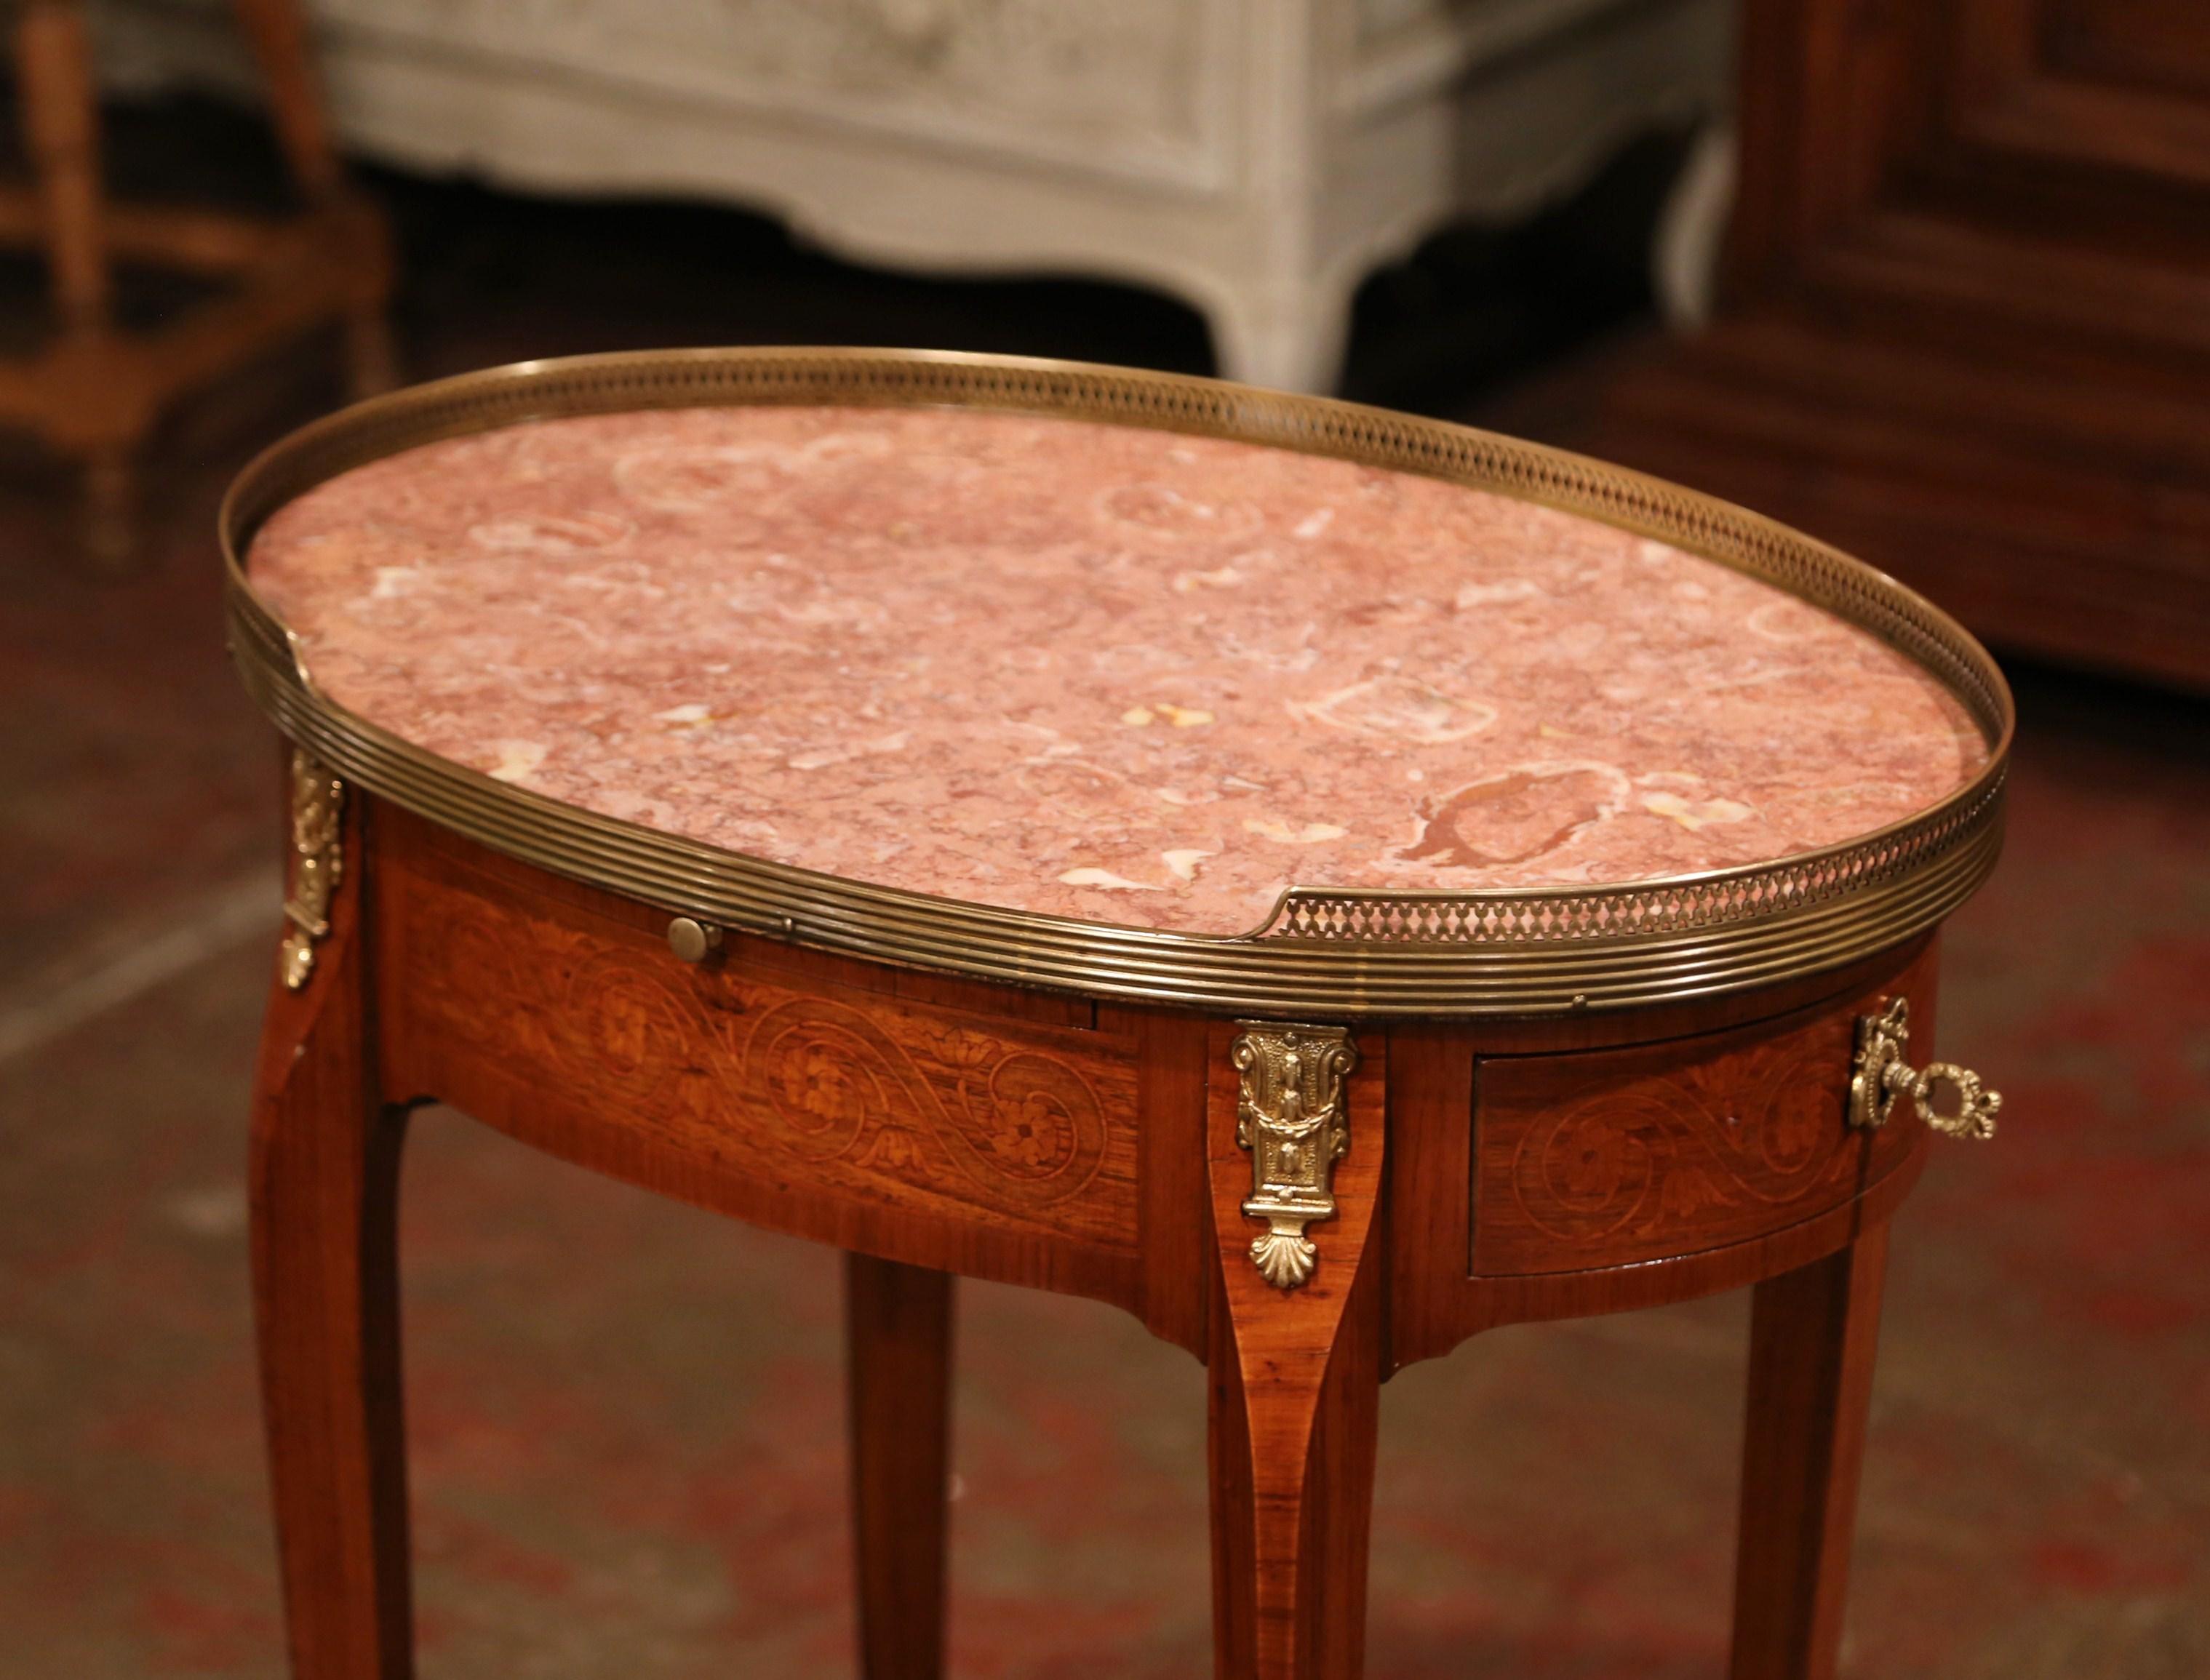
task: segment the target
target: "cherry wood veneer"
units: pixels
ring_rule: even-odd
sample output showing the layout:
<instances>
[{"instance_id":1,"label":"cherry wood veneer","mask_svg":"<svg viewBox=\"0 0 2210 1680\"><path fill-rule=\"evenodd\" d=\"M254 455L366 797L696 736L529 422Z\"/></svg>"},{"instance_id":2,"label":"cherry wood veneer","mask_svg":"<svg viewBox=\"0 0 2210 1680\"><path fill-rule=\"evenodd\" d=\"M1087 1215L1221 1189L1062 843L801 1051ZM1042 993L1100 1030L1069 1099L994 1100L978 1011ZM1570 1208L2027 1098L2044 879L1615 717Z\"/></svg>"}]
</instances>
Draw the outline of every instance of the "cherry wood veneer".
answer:
<instances>
[{"instance_id":1,"label":"cherry wood veneer","mask_svg":"<svg viewBox=\"0 0 2210 1680\"><path fill-rule=\"evenodd\" d=\"M1888 1215L1917 1175L1926 1134L1905 1106L1881 1134L1852 1132L1844 1113L1855 1019L1892 996L1909 997L1923 1055L1934 1005L1935 950L1923 939L1848 969L1662 1009L1475 1025L1358 1022L1336 1216L1312 1226L1319 1268L1301 1288L1277 1290L1253 1267L1231 1021L916 972L737 935L695 966L668 951L664 913L517 864L355 790L346 802L344 876L304 990L275 980L255 1097L253 1221L262 1351L294 1672L304 1680L391 1680L412 1671L392 1212L405 1111L438 1099L553 1154L650 1189L846 1250L860 1645L873 1680L941 1673L952 1274L993 1279L1112 1302L1208 1365L1217 1672L1277 1680L1359 1672L1380 1382L1493 1324L1603 1312L1756 1285L1735 1665L1736 1680L1801 1680L1833 1672Z\"/></svg>"}]
</instances>

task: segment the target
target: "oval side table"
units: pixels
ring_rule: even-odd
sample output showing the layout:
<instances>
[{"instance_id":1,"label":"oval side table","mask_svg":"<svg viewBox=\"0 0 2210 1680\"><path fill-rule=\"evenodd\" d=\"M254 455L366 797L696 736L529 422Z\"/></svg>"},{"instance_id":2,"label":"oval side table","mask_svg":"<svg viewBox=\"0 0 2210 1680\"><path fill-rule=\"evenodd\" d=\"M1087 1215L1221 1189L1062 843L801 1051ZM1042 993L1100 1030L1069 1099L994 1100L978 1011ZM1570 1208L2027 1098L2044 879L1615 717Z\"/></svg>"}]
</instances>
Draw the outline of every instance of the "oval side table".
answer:
<instances>
[{"instance_id":1,"label":"oval side table","mask_svg":"<svg viewBox=\"0 0 2210 1680\"><path fill-rule=\"evenodd\" d=\"M403 1117L435 1099L565 1159L846 1253L860 1643L873 1680L940 1672L951 1276L1071 1292L1120 1305L1207 1365L1217 1671L1277 1680L1359 1671L1379 1383L1494 1324L1605 1312L1755 1286L1732 1667L1736 1680L1809 1680L1833 1673L1888 1225L1934 1133L1986 1136L2000 1100L1965 1069L1929 1061L1938 928L1995 864L2012 708L1994 664L1948 617L1875 570L1742 510L1573 456L1446 425L1184 377L912 352L673 352L523 364L381 397L295 434L247 469L224 508L232 647L250 690L291 743L291 884L254 1098L252 1210L260 1344L293 1671L302 1680L404 1676L412 1665L393 1216Z\"/></svg>"}]
</instances>

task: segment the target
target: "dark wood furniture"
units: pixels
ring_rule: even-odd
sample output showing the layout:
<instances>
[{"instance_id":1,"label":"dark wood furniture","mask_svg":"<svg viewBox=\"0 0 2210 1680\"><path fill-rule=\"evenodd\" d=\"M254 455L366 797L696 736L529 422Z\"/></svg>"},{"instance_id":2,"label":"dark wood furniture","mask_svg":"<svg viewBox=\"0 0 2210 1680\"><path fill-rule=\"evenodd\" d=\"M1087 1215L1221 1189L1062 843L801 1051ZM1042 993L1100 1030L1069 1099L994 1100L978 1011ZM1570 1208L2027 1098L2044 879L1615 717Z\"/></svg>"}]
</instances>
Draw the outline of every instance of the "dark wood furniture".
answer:
<instances>
[{"instance_id":1,"label":"dark wood furniture","mask_svg":"<svg viewBox=\"0 0 2210 1680\"><path fill-rule=\"evenodd\" d=\"M131 549L131 455L170 401L283 343L330 322L344 330L348 377L356 396L387 388L393 374L383 311L392 280L389 239L380 213L345 187L329 140L302 21L293 0L237 0L235 8L267 81L272 117L304 209L281 221L193 208L109 205L101 185L96 93L84 21L78 0L21 0L14 26L17 84L34 184L0 188L0 241L41 247L49 266L55 327L44 350L25 359L0 361L0 422L27 428L85 465L85 545L96 561L119 562ZM112 274L117 261L178 269L222 285L214 298L147 331L126 331L115 319Z\"/></svg>"},{"instance_id":2,"label":"dark wood furniture","mask_svg":"<svg viewBox=\"0 0 2210 1680\"><path fill-rule=\"evenodd\" d=\"M1686 340L1641 346L1505 402L1488 416L1498 424L1658 472L1773 513L1850 548L1941 599L1977 632L2007 647L2200 689L2210 684L2210 9L2192 0L1953 0L1943 4L1871 4L1863 0L1746 0L1741 53L1741 187L1716 324Z\"/></svg>"},{"instance_id":3,"label":"dark wood furniture","mask_svg":"<svg viewBox=\"0 0 2210 1680\"><path fill-rule=\"evenodd\" d=\"M1494 1325L1622 1310L1755 1286L1733 1665L1735 1680L1823 1680L1833 1674L1890 1216L1918 1174L1931 1126L1984 1133L1993 1106L1958 1069L1960 1105L1945 1103L1886 1033L1906 1006L1913 1057L1933 1029L1938 922L1993 865L2009 703L1986 657L1934 609L1853 563L1735 509L1482 433L1206 382L1034 364L801 352L555 363L402 393L317 426L257 462L226 505L233 641L248 686L293 741L293 897L255 1085L251 1197L262 1361L294 1672L304 1680L393 1680L412 1666L393 1210L407 1111L434 1099L563 1159L692 1203L846 1250L860 1641L873 1680L940 1672L951 1276L1070 1292L1119 1305L1208 1366L1217 1672L1275 1680L1359 1672L1379 1383ZM1893 637L1953 683L1989 737L1987 768L1922 818L1821 855L1666 885L1490 897L1296 894L1270 936L1201 941L849 888L560 805L450 764L344 711L315 688L239 561L263 521L304 488L406 444L552 412L776 400L1009 406L1254 438L1477 483L1617 520L1758 571ZM989 1146L1034 1105L1064 1141L1042 1166ZM1283 1215L1309 1238L1305 1274L1265 1270Z\"/></svg>"}]
</instances>

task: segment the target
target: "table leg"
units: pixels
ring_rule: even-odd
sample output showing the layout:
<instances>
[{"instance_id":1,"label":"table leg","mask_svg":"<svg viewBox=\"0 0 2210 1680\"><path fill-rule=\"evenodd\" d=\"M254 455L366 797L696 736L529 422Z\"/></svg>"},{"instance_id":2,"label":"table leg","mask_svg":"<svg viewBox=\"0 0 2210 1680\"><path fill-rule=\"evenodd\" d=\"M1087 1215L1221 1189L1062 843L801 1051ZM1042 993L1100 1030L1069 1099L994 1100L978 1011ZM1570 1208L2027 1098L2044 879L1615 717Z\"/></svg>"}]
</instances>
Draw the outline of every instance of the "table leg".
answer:
<instances>
[{"instance_id":1,"label":"table leg","mask_svg":"<svg viewBox=\"0 0 2210 1680\"><path fill-rule=\"evenodd\" d=\"M323 200L337 189L339 175L305 17L299 0L233 0L236 14L262 69L273 123L294 183L309 201Z\"/></svg>"},{"instance_id":2,"label":"table leg","mask_svg":"<svg viewBox=\"0 0 2210 1680\"><path fill-rule=\"evenodd\" d=\"M51 291L57 314L64 334L104 337L110 328L111 277L105 238L98 116L89 46L82 7L69 0L28 0L16 20L15 41L26 142L35 172L45 229Z\"/></svg>"},{"instance_id":3,"label":"table leg","mask_svg":"<svg viewBox=\"0 0 2210 1680\"><path fill-rule=\"evenodd\" d=\"M36 176L59 342L49 354L48 373L59 377L68 400L50 419L51 441L86 459L82 532L87 554L102 566L116 567L128 559L133 544L130 449L148 418L136 390L118 364L112 310L112 272L107 249L96 92L83 10L74 0L29 0L15 20L15 48L26 147Z\"/></svg>"},{"instance_id":4,"label":"table leg","mask_svg":"<svg viewBox=\"0 0 2210 1680\"><path fill-rule=\"evenodd\" d=\"M311 972L299 991L275 980L257 1071L251 1150L252 1246L264 1412L294 1680L402 1680L412 1670L404 1452L402 1422L396 1238L397 1182L405 1111L383 1105L376 1089L365 969L356 930L357 882L339 892Z\"/></svg>"},{"instance_id":5,"label":"table leg","mask_svg":"<svg viewBox=\"0 0 2210 1680\"><path fill-rule=\"evenodd\" d=\"M1379 1056L1348 1083L1349 1152L1333 1171L1334 1214L1308 1228L1317 1255L1309 1277L1285 1289L1262 1274L1251 1244L1266 1226L1242 1211L1253 1189L1253 1155L1238 1141L1237 1083L1217 1076L1210 1087L1208 1125L1213 1216L1218 1257L1207 1352L1216 1675L1222 1680L1354 1680L1362 1671L1368 1548L1382 1355L1381 1313L1384 1253L1378 1213L1386 1135Z\"/></svg>"},{"instance_id":6,"label":"table leg","mask_svg":"<svg viewBox=\"0 0 2210 1680\"><path fill-rule=\"evenodd\" d=\"M1736 1579L1731 1680L1830 1680L1835 1675L1859 1472L1874 1364L1888 1233L1881 1225L1833 1255L1760 1284L1754 1292Z\"/></svg>"},{"instance_id":7,"label":"table leg","mask_svg":"<svg viewBox=\"0 0 2210 1680\"><path fill-rule=\"evenodd\" d=\"M1212 1515L1216 1674L1222 1680L1354 1680L1362 1671L1369 1532L1374 1470L1380 1371L1379 1280L1370 1273L1359 1280L1333 1346L1295 1352L1286 1348L1239 1361L1231 1348L1217 1346L1210 1369L1210 1459Z\"/></svg>"},{"instance_id":8,"label":"table leg","mask_svg":"<svg viewBox=\"0 0 2210 1680\"><path fill-rule=\"evenodd\" d=\"M855 1568L863 1674L866 1680L937 1680L943 1671L949 1435L952 1279L944 1273L847 1252L845 1279Z\"/></svg>"}]
</instances>

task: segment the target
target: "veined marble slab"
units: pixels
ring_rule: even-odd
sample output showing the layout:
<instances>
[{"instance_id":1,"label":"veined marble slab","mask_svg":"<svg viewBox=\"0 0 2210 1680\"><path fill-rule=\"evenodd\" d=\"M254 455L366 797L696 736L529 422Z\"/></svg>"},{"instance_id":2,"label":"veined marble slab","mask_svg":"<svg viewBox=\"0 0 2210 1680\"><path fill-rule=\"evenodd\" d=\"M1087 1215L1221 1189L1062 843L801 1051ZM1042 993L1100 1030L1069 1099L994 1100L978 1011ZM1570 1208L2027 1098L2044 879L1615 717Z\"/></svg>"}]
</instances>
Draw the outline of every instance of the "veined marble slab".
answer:
<instances>
[{"instance_id":1,"label":"veined marble slab","mask_svg":"<svg viewBox=\"0 0 2210 1680\"><path fill-rule=\"evenodd\" d=\"M853 880L1035 912L1202 934L1249 931L1287 888L1473 889L1628 882L1772 860L1867 834L1938 803L1986 762L1977 727L1936 679L1873 635L1726 567L1589 519L1436 481L1271 449L1137 429L974 411L758 407L655 412L552 420L426 446L347 473L279 511L252 545L251 581L299 635L309 671L331 699L433 753L570 804L739 852Z\"/></svg>"}]
</instances>

